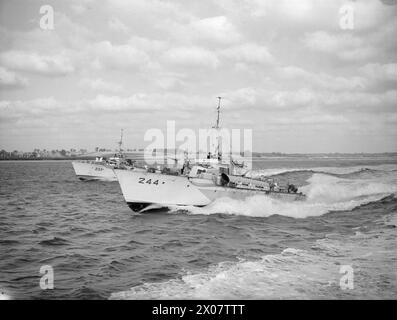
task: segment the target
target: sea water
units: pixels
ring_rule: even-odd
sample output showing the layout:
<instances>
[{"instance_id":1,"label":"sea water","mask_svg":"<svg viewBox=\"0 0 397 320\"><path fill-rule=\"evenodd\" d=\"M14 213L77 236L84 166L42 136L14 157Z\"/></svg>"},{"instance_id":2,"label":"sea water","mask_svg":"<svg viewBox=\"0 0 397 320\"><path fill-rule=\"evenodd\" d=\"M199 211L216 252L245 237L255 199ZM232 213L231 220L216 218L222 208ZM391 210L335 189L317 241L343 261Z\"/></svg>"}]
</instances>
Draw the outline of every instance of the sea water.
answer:
<instances>
[{"instance_id":1,"label":"sea water","mask_svg":"<svg viewBox=\"0 0 397 320\"><path fill-rule=\"evenodd\" d=\"M359 156L322 158L303 156L299 158L270 158L256 159L252 176L270 176L283 182L295 183L307 196L307 201L288 203L262 196L250 197L243 201L225 198L218 200L204 208L171 206L167 210L137 214L131 211L125 203L117 182L82 182L77 179L69 161L30 161L0 162L0 287L3 297L14 299L30 298L35 299L177 299L351 299L397 299L397 160L392 157L375 158ZM44 265L53 269L53 289L44 290L39 284L43 274L39 272Z\"/></svg>"}]
</instances>

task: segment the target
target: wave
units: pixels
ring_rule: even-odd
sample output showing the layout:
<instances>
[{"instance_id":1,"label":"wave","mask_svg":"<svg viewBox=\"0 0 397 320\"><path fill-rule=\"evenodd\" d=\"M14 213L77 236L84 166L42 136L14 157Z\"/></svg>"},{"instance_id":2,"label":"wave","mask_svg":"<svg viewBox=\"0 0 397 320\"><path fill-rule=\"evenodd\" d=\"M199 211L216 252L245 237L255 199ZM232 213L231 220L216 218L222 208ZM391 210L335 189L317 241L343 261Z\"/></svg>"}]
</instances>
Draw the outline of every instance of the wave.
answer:
<instances>
[{"instance_id":1,"label":"wave","mask_svg":"<svg viewBox=\"0 0 397 320\"><path fill-rule=\"evenodd\" d=\"M375 174L384 173L397 172L396 165L392 164L387 164L385 165L363 166L339 167L321 167L299 168L282 168L260 169L254 170L249 173L249 176L254 177L264 176L271 177L280 175L284 175L290 173L320 173L327 174L335 176L343 177L344 176L348 177L356 175L369 174Z\"/></svg>"},{"instance_id":2,"label":"wave","mask_svg":"<svg viewBox=\"0 0 397 320\"><path fill-rule=\"evenodd\" d=\"M308 180L309 185L302 187L303 192L307 194L308 200L314 202L332 203L361 198L376 196L384 196L396 193L397 191L397 184L392 180L387 179L379 180L372 179L362 180L357 180L335 177L323 174L315 174Z\"/></svg>"},{"instance_id":3,"label":"wave","mask_svg":"<svg viewBox=\"0 0 397 320\"><path fill-rule=\"evenodd\" d=\"M381 177L381 176L390 174L390 171L379 170L367 168L362 168L358 170L346 173L336 173L318 170L309 169L307 170L302 170L284 171L284 172L268 176L270 178L284 177L288 177L292 175L307 174L312 174L319 173L335 177L343 178L348 179L369 179L377 177Z\"/></svg>"},{"instance_id":4,"label":"wave","mask_svg":"<svg viewBox=\"0 0 397 320\"><path fill-rule=\"evenodd\" d=\"M0 239L0 244L3 245L15 245L21 243L17 240L7 239Z\"/></svg>"},{"instance_id":5,"label":"wave","mask_svg":"<svg viewBox=\"0 0 397 320\"><path fill-rule=\"evenodd\" d=\"M162 282L148 282L125 291L111 294L110 299L287 299L340 298L389 298L396 297L397 283L394 278L394 262L397 254L394 247L396 236L394 230L384 229L385 225L381 225L382 232L381 237L378 228L366 233L357 232L353 235L328 234L325 238L317 240L309 249L288 248L277 254L267 254L255 260L240 259L236 261L230 261L222 262L199 271L190 272L183 271L179 277ZM354 290L342 290L340 284L347 267L360 272L354 274ZM376 285L367 282L367 273L372 275L376 274Z\"/></svg>"},{"instance_id":6,"label":"wave","mask_svg":"<svg viewBox=\"0 0 397 320\"><path fill-rule=\"evenodd\" d=\"M283 292L285 298L291 298L302 295L295 288L304 286L309 290L314 282L303 279L302 274L317 274L317 281L321 284L327 284L327 273L324 269L324 263L319 268L318 258L302 250L290 248L284 250L281 254L267 255L256 261L222 262L198 273L186 273L179 278L157 283L146 283L123 292L113 293L109 299L242 299L280 298L284 296L279 293ZM318 275L323 272L323 276Z\"/></svg>"},{"instance_id":7,"label":"wave","mask_svg":"<svg viewBox=\"0 0 397 320\"><path fill-rule=\"evenodd\" d=\"M281 200L273 199L264 195L257 195L241 200L226 198L219 198L209 205L201 208L192 206L176 206L170 207L172 212L177 212L181 210L190 214L229 214L250 216L257 217L267 217L273 215L281 215L296 218L303 218L322 215L331 211L342 211L351 210L358 206L380 200L389 195L397 193L397 185L394 181L362 180L355 180L343 179L323 174L317 173L307 180L309 184L301 188L302 192L308 196L306 201L285 202Z\"/></svg>"},{"instance_id":8,"label":"wave","mask_svg":"<svg viewBox=\"0 0 397 320\"><path fill-rule=\"evenodd\" d=\"M12 298L10 294L6 293L4 289L1 289L0 294L0 300L11 300Z\"/></svg>"},{"instance_id":9,"label":"wave","mask_svg":"<svg viewBox=\"0 0 397 320\"><path fill-rule=\"evenodd\" d=\"M69 241L66 240L62 238L58 237L54 237L54 238L46 240L43 240L39 242L40 245L55 246L60 246L69 244Z\"/></svg>"}]
</instances>

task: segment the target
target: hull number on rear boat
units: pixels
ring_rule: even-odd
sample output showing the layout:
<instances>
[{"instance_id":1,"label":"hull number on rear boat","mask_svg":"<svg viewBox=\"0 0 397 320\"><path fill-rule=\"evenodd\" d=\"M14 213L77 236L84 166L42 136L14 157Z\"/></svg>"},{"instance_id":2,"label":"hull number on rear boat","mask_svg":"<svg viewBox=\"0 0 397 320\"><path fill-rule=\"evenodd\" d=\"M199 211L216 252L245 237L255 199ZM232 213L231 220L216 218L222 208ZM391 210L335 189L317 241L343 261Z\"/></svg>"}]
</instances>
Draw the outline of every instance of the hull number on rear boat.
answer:
<instances>
[{"instance_id":1,"label":"hull number on rear boat","mask_svg":"<svg viewBox=\"0 0 397 320\"><path fill-rule=\"evenodd\" d=\"M139 183L142 184L152 184L157 185L159 184L159 180L152 181L152 179L140 178L139 179Z\"/></svg>"}]
</instances>

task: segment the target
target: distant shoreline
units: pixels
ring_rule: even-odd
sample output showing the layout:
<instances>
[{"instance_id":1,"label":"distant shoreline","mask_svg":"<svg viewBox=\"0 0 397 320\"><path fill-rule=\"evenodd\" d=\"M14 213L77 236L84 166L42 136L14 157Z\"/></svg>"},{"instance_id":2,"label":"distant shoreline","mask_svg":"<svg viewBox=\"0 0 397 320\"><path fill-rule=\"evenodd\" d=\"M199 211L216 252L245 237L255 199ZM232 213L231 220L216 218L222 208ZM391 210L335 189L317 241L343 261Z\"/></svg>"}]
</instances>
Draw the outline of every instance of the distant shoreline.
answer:
<instances>
[{"instance_id":1,"label":"distant shoreline","mask_svg":"<svg viewBox=\"0 0 397 320\"><path fill-rule=\"evenodd\" d=\"M67 157L63 158L14 158L4 159L0 159L0 161L64 161L69 160L67 161L84 160L90 160L87 158L74 158Z\"/></svg>"},{"instance_id":2,"label":"distant shoreline","mask_svg":"<svg viewBox=\"0 0 397 320\"><path fill-rule=\"evenodd\" d=\"M329 160L334 159L347 160L352 159L350 160L367 159L367 160L374 159L372 160L380 159L389 158L387 159L396 158L397 161L397 152L371 153L301 153L265 153L253 152L251 157L255 159L266 160L274 160L281 159L279 160L296 159L306 159ZM70 161L89 160L93 160L99 155L83 155L85 156L61 157L52 157L26 158L20 157L0 158L0 161ZM126 158L130 158L133 159L137 157L137 153L130 153L126 152L125 154ZM140 155L143 155L143 152L140 152Z\"/></svg>"}]
</instances>

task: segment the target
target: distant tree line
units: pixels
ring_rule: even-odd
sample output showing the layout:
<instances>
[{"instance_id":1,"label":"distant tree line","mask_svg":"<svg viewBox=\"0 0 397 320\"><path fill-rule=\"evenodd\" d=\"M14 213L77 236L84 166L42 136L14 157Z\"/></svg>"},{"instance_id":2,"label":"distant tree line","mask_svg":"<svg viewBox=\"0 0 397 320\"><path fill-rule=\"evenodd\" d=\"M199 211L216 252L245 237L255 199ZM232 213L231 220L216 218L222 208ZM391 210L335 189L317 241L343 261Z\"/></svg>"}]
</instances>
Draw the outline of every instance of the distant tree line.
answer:
<instances>
[{"instance_id":1,"label":"distant tree line","mask_svg":"<svg viewBox=\"0 0 397 320\"><path fill-rule=\"evenodd\" d=\"M74 149L67 150L63 149L59 150L34 149L35 150L31 152L17 151L19 150L9 151L3 150L0 151L0 160L15 160L26 159L33 160L38 159L36 160L43 159L53 159L72 158L86 154L88 150L82 149L78 150Z\"/></svg>"}]
</instances>

